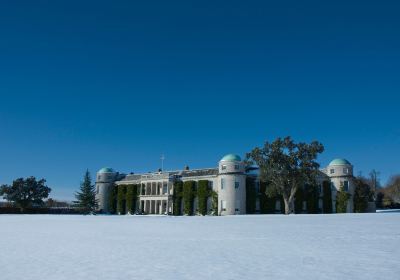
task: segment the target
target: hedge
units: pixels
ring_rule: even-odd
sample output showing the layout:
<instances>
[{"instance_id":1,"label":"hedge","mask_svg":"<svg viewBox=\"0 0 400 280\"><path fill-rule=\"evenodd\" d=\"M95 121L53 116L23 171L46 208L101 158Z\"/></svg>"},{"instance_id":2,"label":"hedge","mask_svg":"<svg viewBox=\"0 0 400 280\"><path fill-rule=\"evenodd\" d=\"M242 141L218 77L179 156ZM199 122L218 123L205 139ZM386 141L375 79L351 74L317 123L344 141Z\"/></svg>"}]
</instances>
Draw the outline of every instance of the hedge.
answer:
<instances>
[{"instance_id":1,"label":"hedge","mask_svg":"<svg viewBox=\"0 0 400 280\"><path fill-rule=\"evenodd\" d=\"M0 214L35 214L64 215L81 214L77 208L71 208L67 207L59 208L36 207L29 208L25 208L23 212L21 212L21 209L17 207L0 207Z\"/></svg>"}]
</instances>

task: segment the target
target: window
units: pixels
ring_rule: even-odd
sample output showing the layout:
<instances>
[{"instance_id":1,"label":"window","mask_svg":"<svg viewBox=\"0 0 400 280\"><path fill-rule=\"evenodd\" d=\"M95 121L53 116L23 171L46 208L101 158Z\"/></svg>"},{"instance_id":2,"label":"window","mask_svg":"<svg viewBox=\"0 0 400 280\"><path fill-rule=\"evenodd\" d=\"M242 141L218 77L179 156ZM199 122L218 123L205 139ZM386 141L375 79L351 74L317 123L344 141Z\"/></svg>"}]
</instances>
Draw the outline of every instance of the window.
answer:
<instances>
[{"instance_id":1,"label":"window","mask_svg":"<svg viewBox=\"0 0 400 280\"><path fill-rule=\"evenodd\" d=\"M222 165L221 169L224 170L228 169L227 168L227 166L226 165Z\"/></svg>"},{"instance_id":2,"label":"window","mask_svg":"<svg viewBox=\"0 0 400 280\"><path fill-rule=\"evenodd\" d=\"M236 200L235 207L235 211L238 212L240 211L240 200Z\"/></svg>"},{"instance_id":3,"label":"window","mask_svg":"<svg viewBox=\"0 0 400 280\"><path fill-rule=\"evenodd\" d=\"M208 181L208 187L211 189L213 189L213 181Z\"/></svg>"},{"instance_id":4,"label":"window","mask_svg":"<svg viewBox=\"0 0 400 280\"><path fill-rule=\"evenodd\" d=\"M240 183L236 181L235 184L235 189L239 189Z\"/></svg>"},{"instance_id":5,"label":"window","mask_svg":"<svg viewBox=\"0 0 400 280\"><path fill-rule=\"evenodd\" d=\"M100 186L96 185L96 193L99 194L99 187Z\"/></svg>"},{"instance_id":6,"label":"window","mask_svg":"<svg viewBox=\"0 0 400 280\"><path fill-rule=\"evenodd\" d=\"M344 181L343 184L344 191L348 192L349 190L349 181Z\"/></svg>"},{"instance_id":7,"label":"window","mask_svg":"<svg viewBox=\"0 0 400 280\"><path fill-rule=\"evenodd\" d=\"M226 201L222 200L221 203L221 209L222 211L226 211Z\"/></svg>"},{"instance_id":8,"label":"window","mask_svg":"<svg viewBox=\"0 0 400 280\"><path fill-rule=\"evenodd\" d=\"M100 182L101 177L99 174L97 177L98 182L99 180Z\"/></svg>"},{"instance_id":9,"label":"window","mask_svg":"<svg viewBox=\"0 0 400 280\"><path fill-rule=\"evenodd\" d=\"M162 193L165 194L167 194L168 186L168 185L165 181L163 184L163 189Z\"/></svg>"},{"instance_id":10,"label":"window","mask_svg":"<svg viewBox=\"0 0 400 280\"><path fill-rule=\"evenodd\" d=\"M349 169L347 168L343 168L343 172L344 174L348 174L349 173Z\"/></svg>"},{"instance_id":11,"label":"window","mask_svg":"<svg viewBox=\"0 0 400 280\"><path fill-rule=\"evenodd\" d=\"M255 184L256 192L256 193L260 193L260 182L258 181L257 180Z\"/></svg>"},{"instance_id":12,"label":"window","mask_svg":"<svg viewBox=\"0 0 400 280\"><path fill-rule=\"evenodd\" d=\"M239 165L235 165L235 170L239 170L240 168L240 166Z\"/></svg>"},{"instance_id":13,"label":"window","mask_svg":"<svg viewBox=\"0 0 400 280\"><path fill-rule=\"evenodd\" d=\"M335 173L335 169L330 169L330 174L334 174Z\"/></svg>"},{"instance_id":14,"label":"window","mask_svg":"<svg viewBox=\"0 0 400 280\"><path fill-rule=\"evenodd\" d=\"M224 189L224 185L225 181L224 183L224 178L221 178L221 190Z\"/></svg>"}]
</instances>

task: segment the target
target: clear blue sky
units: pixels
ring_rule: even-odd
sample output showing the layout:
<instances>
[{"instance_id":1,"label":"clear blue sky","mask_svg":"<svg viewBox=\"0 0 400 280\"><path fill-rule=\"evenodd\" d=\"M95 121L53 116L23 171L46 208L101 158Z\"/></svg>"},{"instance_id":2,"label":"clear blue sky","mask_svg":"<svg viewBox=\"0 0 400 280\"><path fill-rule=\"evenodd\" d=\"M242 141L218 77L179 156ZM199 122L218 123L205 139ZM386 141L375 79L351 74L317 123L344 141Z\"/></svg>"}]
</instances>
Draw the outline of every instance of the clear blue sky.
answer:
<instances>
[{"instance_id":1,"label":"clear blue sky","mask_svg":"<svg viewBox=\"0 0 400 280\"><path fill-rule=\"evenodd\" d=\"M356 171L366 174L374 168L381 172L383 183L391 174L400 173L400 1L140 1L0 1L0 184L11 183L13 179L32 175L46 178L53 189L52 197L71 200L87 167L94 174L100 167L109 166L123 172L142 172L160 168L160 153L166 154L165 169L178 169L187 164L192 168L213 167L224 154L233 152L243 155L254 147L280 136L291 135L297 141L320 140L327 149L319 159L322 167L335 157L345 157L355 165Z\"/></svg>"}]
</instances>

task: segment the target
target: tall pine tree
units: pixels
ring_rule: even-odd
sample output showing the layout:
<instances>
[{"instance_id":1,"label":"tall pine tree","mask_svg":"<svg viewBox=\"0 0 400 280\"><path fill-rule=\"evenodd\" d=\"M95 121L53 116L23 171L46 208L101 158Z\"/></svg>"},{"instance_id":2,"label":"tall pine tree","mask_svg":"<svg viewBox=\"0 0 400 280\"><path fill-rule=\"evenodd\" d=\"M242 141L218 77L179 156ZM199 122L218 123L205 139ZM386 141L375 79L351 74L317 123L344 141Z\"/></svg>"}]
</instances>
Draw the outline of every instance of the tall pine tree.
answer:
<instances>
[{"instance_id":1,"label":"tall pine tree","mask_svg":"<svg viewBox=\"0 0 400 280\"><path fill-rule=\"evenodd\" d=\"M87 170L84 176L84 180L81 184L80 188L80 192L75 193L75 197L78 201L74 201L75 206L78 207L80 212L84 214L94 214L98 205L98 202L95 197L96 193L95 187L96 186L92 185L89 171Z\"/></svg>"}]
</instances>

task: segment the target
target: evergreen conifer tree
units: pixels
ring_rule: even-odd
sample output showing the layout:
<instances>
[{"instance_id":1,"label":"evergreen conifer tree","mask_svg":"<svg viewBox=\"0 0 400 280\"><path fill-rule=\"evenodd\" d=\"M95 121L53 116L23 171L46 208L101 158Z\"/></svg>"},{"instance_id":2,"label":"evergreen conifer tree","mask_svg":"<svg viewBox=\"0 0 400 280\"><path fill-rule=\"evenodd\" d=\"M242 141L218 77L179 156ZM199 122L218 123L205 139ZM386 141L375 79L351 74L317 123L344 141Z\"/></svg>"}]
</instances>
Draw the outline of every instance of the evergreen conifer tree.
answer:
<instances>
[{"instance_id":1,"label":"evergreen conifer tree","mask_svg":"<svg viewBox=\"0 0 400 280\"><path fill-rule=\"evenodd\" d=\"M98 202L95 197L96 193L95 187L96 186L92 185L89 171L87 170L84 176L84 180L81 184L80 191L75 194L75 199L76 197L77 201L74 201L75 206L80 209L79 210L80 212L84 214L94 214L98 205Z\"/></svg>"}]
</instances>

